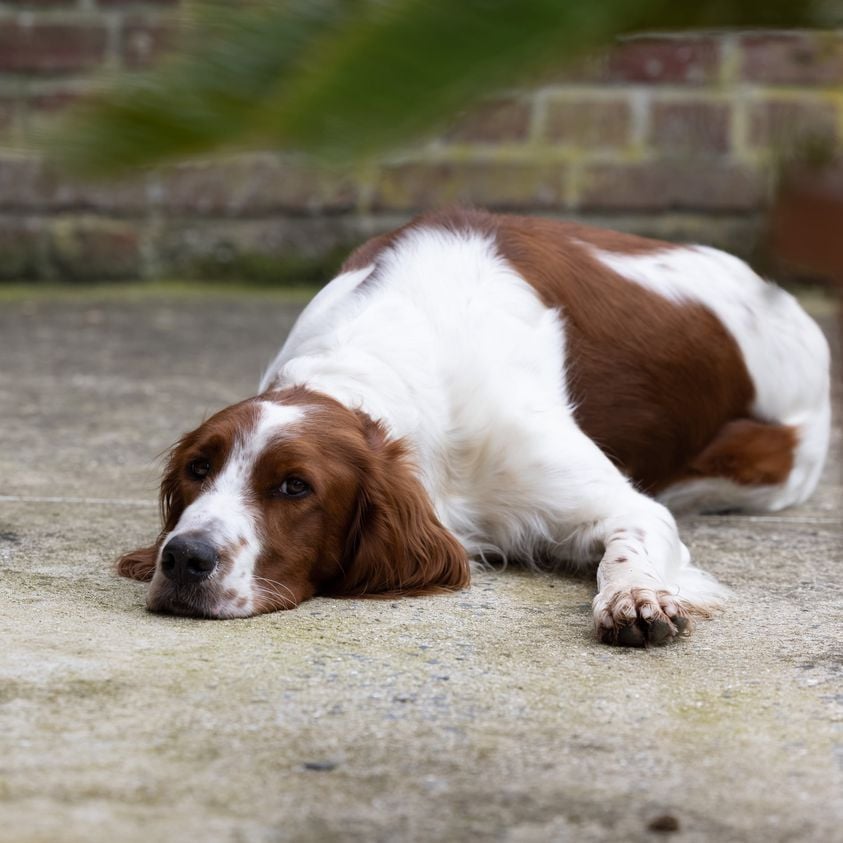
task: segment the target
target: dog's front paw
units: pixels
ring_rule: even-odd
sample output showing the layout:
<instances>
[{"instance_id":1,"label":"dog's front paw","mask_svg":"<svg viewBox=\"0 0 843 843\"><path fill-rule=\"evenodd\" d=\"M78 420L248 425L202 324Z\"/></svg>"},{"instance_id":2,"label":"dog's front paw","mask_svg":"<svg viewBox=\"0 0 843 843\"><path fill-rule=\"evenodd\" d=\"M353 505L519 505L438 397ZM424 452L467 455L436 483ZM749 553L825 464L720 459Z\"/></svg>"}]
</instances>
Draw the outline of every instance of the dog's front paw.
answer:
<instances>
[{"instance_id":1,"label":"dog's front paw","mask_svg":"<svg viewBox=\"0 0 843 843\"><path fill-rule=\"evenodd\" d=\"M609 586L600 591L593 600L593 608L596 631L600 641L609 644L640 647L665 644L679 635L688 635L691 630L690 620L687 614L677 603L669 592L646 587L627 587Z\"/></svg>"}]
</instances>

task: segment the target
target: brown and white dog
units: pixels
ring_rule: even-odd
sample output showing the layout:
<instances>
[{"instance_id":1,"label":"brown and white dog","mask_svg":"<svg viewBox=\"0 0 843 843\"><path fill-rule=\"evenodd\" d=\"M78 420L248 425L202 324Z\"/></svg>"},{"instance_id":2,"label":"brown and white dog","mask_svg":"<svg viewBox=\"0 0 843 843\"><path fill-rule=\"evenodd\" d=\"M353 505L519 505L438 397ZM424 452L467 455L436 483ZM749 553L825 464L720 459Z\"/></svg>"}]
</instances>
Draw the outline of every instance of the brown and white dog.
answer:
<instances>
[{"instance_id":1,"label":"brown and white dog","mask_svg":"<svg viewBox=\"0 0 843 843\"><path fill-rule=\"evenodd\" d=\"M827 450L829 425L829 349L819 329L789 294L757 277L741 260L707 247L679 246L569 223L460 210L428 215L360 247L304 311L261 383L258 395L221 411L182 438L170 455L160 490L164 527L154 544L121 557L119 573L151 582L147 605L154 611L217 618L240 617L292 607L314 595L394 595L458 589L470 583L470 561L504 557L537 564L598 562L594 620L601 641L630 645L666 642L721 603L726 589L691 563L668 508L771 511L806 500L818 481Z\"/></svg>"}]
</instances>

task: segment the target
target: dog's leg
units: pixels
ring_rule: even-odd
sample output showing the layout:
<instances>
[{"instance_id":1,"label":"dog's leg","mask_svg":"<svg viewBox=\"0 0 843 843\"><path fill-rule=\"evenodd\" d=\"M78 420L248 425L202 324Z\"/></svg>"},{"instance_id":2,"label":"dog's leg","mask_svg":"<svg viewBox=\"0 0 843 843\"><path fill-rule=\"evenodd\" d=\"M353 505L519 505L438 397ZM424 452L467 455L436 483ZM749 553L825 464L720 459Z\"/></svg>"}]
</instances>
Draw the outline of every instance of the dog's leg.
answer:
<instances>
[{"instance_id":1,"label":"dog's leg","mask_svg":"<svg viewBox=\"0 0 843 843\"><path fill-rule=\"evenodd\" d=\"M581 457L592 464L592 481L582 483L578 519L570 540L571 555L580 560L599 558L597 573L598 592L593 601L594 622L599 639L607 643L635 646L664 643L681 633L690 632L690 616L707 616L722 603L727 591L712 578L690 564L690 554L680 539L674 518L663 505L635 490L624 476L612 465L589 439L579 444Z\"/></svg>"},{"instance_id":2,"label":"dog's leg","mask_svg":"<svg viewBox=\"0 0 843 843\"><path fill-rule=\"evenodd\" d=\"M597 577L598 592L593 602L594 621L599 639L608 643L635 646L663 643L690 629L690 616L707 616L722 603L728 591L707 574L689 564L690 554L680 539L673 516L663 505L635 490L629 481L579 428L567 420L560 428L529 431L520 440L525 446L515 455L510 450L502 476L513 477L518 464L523 481L509 486L514 492L506 502L510 525L517 524L510 552L537 551L546 540L553 556L583 563L598 560ZM527 534L544 536L531 549L525 538ZM536 524L536 513L540 513L541 524Z\"/></svg>"},{"instance_id":3,"label":"dog's leg","mask_svg":"<svg viewBox=\"0 0 843 843\"><path fill-rule=\"evenodd\" d=\"M721 602L727 591L705 573L689 564L690 554L679 537L674 519L663 506L630 489L628 494L607 497L615 502L615 510L576 530L573 541L574 553L581 558L592 556L595 549L601 554L597 572L598 592L593 601L594 622L598 636L603 642L633 646L664 643L681 633L690 631L690 616L708 616Z\"/></svg>"}]
</instances>

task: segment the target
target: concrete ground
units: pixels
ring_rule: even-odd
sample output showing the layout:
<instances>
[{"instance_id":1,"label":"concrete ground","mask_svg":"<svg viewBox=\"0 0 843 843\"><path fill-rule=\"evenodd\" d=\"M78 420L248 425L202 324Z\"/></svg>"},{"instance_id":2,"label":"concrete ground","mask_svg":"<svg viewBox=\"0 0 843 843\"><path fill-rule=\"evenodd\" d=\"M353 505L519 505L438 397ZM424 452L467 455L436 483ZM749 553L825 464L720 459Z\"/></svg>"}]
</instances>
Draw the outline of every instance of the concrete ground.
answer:
<instances>
[{"instance_id":1,"label":"concrete ground","mask_svg":"<svg viewBox=\"0 0 843 843\"><path fill-rule=\"evenodd\" d=\"M808 505L776 516L689 518L681 530L696 559L737 592L727 612L669 648L644 650L612 649L594 642L590 617L592 580L506 571L481 575L465 593L392 602L313 600L294 611L240 621L201 621L154 616L143 609L144 586L114 577L110 565L119 552L150 540L158 527L155 499L160 452L204 415L249 393L294 318L298 306L276 293L67 292L54 295L0 292L0 841L231 841L646 841L840 841L843 785L839 733L841 690L840 563L843 558L839 427L821 489ZM831 330L830 306L818 303L824 325Z\"/></svg>"}]
</instances>

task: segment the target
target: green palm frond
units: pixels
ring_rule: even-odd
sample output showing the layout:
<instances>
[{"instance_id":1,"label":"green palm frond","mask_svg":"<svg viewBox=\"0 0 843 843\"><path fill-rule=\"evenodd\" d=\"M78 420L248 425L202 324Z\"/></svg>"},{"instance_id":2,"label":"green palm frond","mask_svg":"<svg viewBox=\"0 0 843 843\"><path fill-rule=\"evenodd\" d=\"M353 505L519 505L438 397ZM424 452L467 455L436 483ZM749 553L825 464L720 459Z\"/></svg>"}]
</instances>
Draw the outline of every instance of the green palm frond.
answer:
<instances>
[{"instance_id":1,"label":"green palm frond","mask_svg":"<svg viewBox=\"0 0 843 843\"><path fill-rule=\"evenodd\" d=\"M232 5L206 0L194 4L180 52L148 73L122 77L96 99L81 106L62 127L52 144L53 154L74 170L91 174L110 174L189 155L227 148L275 148L324 160L352 162L415 140L467 105L501 88L516 85L549 66L565 64L623 34L643 30L725 26L797 26L819 24L823 0L697 0L692 4L667 0L293 0Z\"/></svg>"}]
</instances>

